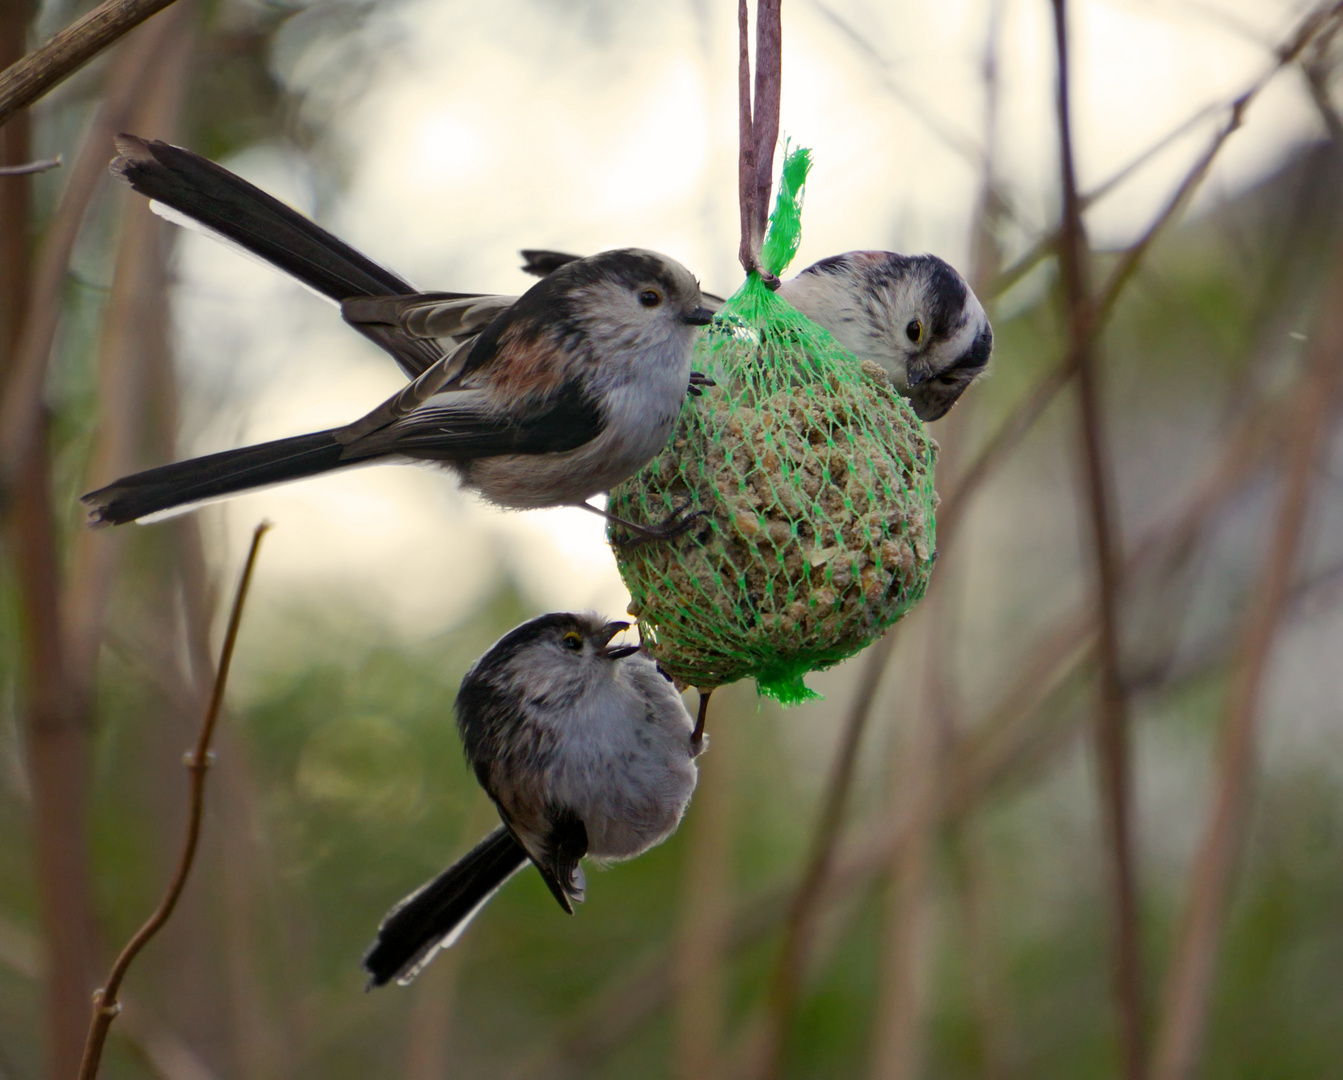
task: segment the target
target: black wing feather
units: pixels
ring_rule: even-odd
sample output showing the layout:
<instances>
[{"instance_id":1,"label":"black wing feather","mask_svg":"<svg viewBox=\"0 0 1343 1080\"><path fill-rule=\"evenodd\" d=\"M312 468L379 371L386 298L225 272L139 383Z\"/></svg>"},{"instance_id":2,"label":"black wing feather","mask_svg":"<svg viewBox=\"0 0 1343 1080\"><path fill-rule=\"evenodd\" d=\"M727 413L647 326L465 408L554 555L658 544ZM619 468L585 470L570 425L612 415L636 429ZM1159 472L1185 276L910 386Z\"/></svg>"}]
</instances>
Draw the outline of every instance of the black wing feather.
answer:
<instances>
[{"instance_id":1,"label":"black wing feather","mask_svg":"<svg viewBox=\"0 0 1343 1080\"><path fill-rule=\"evenodd\" d=\"M561 907L569 914L573 914L573 904L584 900L584 886L579 864L588 849L588 838L584 822L571 808L548 807L549 831L545 839L544 849L533 861Z\"/></svg>"},{"instance_id":2,"label":"black wing feather","mask_svg":"<svg viewBox=\"0 0 1343 1080\"><path fill-rule=\"evenodd\" d=\"M472 410L453 400L441 405L425 404L406 417L349 444L347 454L361 457L398 453L427 460L454 461L509 454L530 454L569 451L600 435L605 423L599 405L578 388L569 383L546 409L521 420L503 414Z\"/></svg>"}]
</instances>

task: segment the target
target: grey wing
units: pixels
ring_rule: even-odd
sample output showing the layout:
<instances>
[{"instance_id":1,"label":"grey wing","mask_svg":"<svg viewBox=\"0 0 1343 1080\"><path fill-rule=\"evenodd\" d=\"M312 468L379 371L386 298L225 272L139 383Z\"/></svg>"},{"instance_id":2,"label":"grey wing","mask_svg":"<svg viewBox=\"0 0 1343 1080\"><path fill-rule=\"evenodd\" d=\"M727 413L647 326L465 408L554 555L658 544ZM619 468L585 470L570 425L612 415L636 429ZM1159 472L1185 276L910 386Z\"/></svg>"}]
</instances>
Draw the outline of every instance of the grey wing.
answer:
<instances>
[{"instance_id":1,"label":"grey wing","mask_svg":"<svg viewBox=\"0 0 1343 1080\"><path fill-rule=\"evenodd\" d=\"M410 415L435 395L456 389L455 382L474 343L473 337L458 343L439 360L397 393L360 419L335 431L335 438L340 444L349 445Z\"/></svg>"},{"instance_id":2,"label":"grey wing","mask_svg":"<svg viewBox=\"0 0 1343 1080\"><path fill-rule=\"evenodd\" d=\"M441 292L424 292L393 296L354 297L342 303L342 315L347 322L365 332L378 326L393 329L409 339L450 339L455 342L471 339L514 304L518 298L514 296Z\"/></svg>"}]
</instances>

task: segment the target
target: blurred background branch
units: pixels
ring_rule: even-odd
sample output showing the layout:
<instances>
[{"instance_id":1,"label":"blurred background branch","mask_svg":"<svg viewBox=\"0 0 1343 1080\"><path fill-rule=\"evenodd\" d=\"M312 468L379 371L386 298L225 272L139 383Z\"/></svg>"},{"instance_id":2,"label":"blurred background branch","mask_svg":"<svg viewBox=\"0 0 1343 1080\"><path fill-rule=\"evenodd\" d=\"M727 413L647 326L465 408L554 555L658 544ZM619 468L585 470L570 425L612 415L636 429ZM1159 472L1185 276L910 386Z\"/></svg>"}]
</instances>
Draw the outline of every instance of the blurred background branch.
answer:
<instances>
[{"instance_id":1,"label":"blurred background branch","mask_svg":"<svg viewBox=\"0 0 1343 1080\"><path fill-rule=\"evenodd\" d=\"M64 29L39 49L0 70L0 125L6 123L15 111L26 107L137 25L171 4L174 0L105 0L100 5Z\"/></svg>"},{"instance_id":2,"label":"blurred background branch","mask_svg":"<svg viewBox=\"0 0 1343 1080\"><path fill-rule=\"evenodd\" d=\"M104 1046L113 1021L123 1009L117 995L131 965L150 940L158 934L172 916L189 878L198 848L205 809L205 784L214 756L212 741L222 707L242 617L261 542L270 525L265 522L256 528L236 589L222 645L213 688L194 748L184 755L184 764L188 772L190 793L188 819L176 868L160 903L119 954L102 986L95 992L88 1038L79 1070L80 1080L95 1080L100 1070Z\"/></svg>"},{"instance_id":3,"label":"blurred background branch","mask_svg":"<svg viewBox=\"0 0 1343 1080\"><path fill-rule=\"evenodd\" d=\"M1078 434L1092 549L1091 558L1098 638L1095 734L1103 839L1108 854L1107 878L1112 895L1113 975L1122 1074L1129 1080L1141 1080L1145 1073L1145 1040L1140 926L1138 916L1130 724L1120 641L1120 581L1117 568L1123 557L1122 526L1116 518L1113 473L1092 320L1091 251L1084 226L1074 162L1066 0L1053 0L1057 69L1057 107L1062 206L1058 260L1069 353L1074 358L1078 408Z\"/></svg>"}]
</instances>

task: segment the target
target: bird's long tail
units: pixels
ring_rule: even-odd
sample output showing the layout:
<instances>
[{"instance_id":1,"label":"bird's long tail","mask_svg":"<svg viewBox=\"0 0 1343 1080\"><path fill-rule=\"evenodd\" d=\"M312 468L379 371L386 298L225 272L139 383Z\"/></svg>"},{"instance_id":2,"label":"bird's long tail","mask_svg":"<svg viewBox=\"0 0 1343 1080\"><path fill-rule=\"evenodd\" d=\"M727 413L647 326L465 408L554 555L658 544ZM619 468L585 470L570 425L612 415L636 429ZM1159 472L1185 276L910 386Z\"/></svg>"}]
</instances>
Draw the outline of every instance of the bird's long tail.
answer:
<instances>
[{"instance_id":1,"label":"bird's long tail","mask_svg":"<svg viewBox=\"0 0 1343 1080\"><path fill-rule=\"evenodd\" d=\"M416 291L413 285L372 260L288 206L214 162L171 144L123 134L115 139L119 154L110 169L134 189L153 200L164 214L184 224L195 225L281 270L337 304L350 298L410 294ZM441 351L432 342L415 342L392 336L387 328L356 326L358 330L389 352L412 379L441 357Z\"/></svg>"},{"instance_id":2,"label":"bird's long tail","mask_svg":"<svg viewBox=\"0 0 1343 1080\"><path fill-rule=\"evenodd\" d=\"M182 148L129 135L117 136L118 156L111 169L137 191L231 241L337 302L350 296L412 293L414 287L278 200L219 165Z\"/></svg>"},{"instance_id":3,"label":"bird's long tail","mask_svg":"<svg viewBox=\"0 0 1343 1080\"><path fill-rule=\"evenodd\" d=\"M342 459L343 446L337 442L331 430L264 443L163 466L120 479L80 498L89 508L88 524L94 527L120 524L249 490L307 477L360 462Z\"/></svg>"},{"instance_id":4,"label":"bird's long tail","mask_svg":"<svg viewBox=\"0 0 1343 1080\"><path fill-rule=\"evenodd\" d=\"M380 925L377 938L364 957L363 966L369 975L367 988L379 987L394 979L404 984L412 981L440 949L452 945L478 911L510 877L529 862L526 852L502 825L457 862L392 908Z\"/></svg>"}]
</instances>

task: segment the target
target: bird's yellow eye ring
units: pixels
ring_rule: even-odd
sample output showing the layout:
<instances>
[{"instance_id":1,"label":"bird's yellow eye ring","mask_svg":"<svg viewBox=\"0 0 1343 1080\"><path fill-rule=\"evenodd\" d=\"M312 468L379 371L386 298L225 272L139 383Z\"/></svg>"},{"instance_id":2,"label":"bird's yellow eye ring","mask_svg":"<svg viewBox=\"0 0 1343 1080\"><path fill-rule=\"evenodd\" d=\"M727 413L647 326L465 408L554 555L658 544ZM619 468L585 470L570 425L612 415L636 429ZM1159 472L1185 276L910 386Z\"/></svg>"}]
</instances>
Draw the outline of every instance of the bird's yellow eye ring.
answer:
<instances>
[{"instance_id":1,"label":"bird's yellow eye ring","mask_svg":"<svg viewBox=\"0 0 1343 1080\"><path fill-rule=\"evenodd\" d=\"M662 296L657 290L651 289L645 289L639 295L639 301L641 305L648 308L652 308L658 306L662 300Z\"/></svg>"},{"instance_id":2,"label":"bird's yellow eye ring","mask_svg":"<svg viewBox=\"0 0 1343 1080\"><path fill-rule=\"evenodd\" d=\"M922 340L923 334L923 325L921 320L915 319L909 322L905 328L906 336L912 343L917 344Z\"/></svg>"},{"instance_id":3,"label":"bird's yellow eye ring","mask_svg":"<svg viewBox=\"0 0 1343 1080\"><path fill-rule=\"evenodd\" d=\"M569 631L563 635L562 642L566 648L574 651L581 650L583 643L582 635L576 631Z\"/></svg>"}]
</instances>

